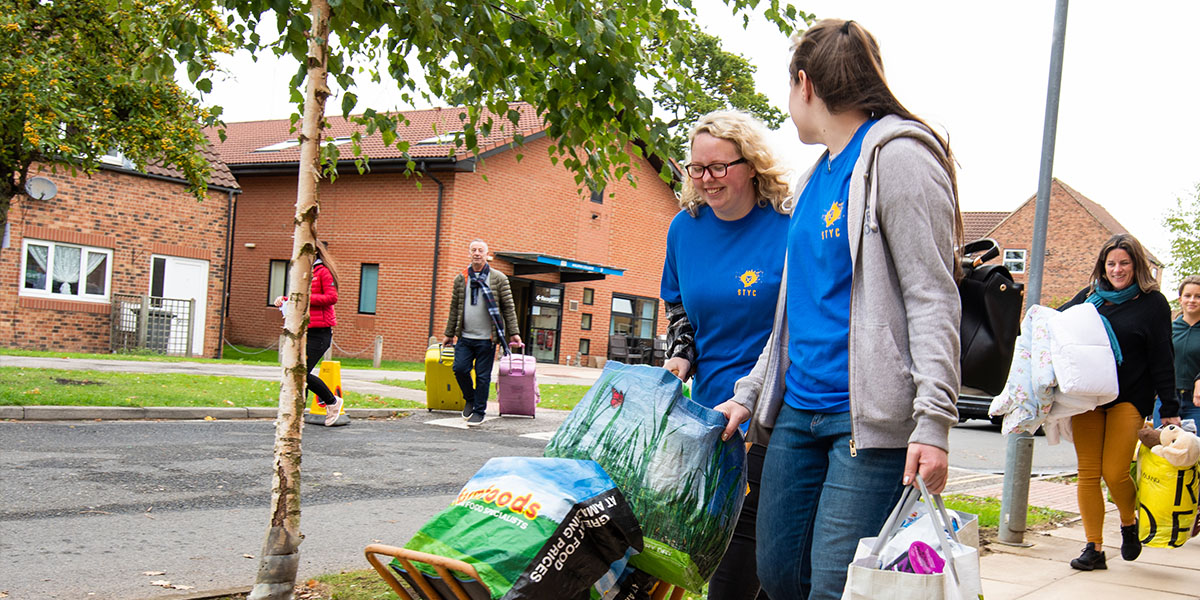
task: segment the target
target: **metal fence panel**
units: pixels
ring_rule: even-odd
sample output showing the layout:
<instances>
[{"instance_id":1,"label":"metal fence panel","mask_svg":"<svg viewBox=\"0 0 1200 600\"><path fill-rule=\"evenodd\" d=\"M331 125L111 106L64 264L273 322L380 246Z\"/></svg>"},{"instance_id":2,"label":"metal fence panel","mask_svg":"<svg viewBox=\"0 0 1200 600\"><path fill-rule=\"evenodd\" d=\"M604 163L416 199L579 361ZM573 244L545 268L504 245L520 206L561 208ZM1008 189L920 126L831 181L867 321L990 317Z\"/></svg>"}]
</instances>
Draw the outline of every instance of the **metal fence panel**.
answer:
<instances>
[{"instance_id":1,"label":"metal fence panel","mask_svg":"<svg viewBox=\"0 0 1200 600\"><path fill-rule=\"evenodd\" d=\"M146 351L168 355L191 356L195 350L191 345L194 322L194 300L113 293L112 298L110 351L115 352L131 352Z\"/></svg>"}]
</instances>

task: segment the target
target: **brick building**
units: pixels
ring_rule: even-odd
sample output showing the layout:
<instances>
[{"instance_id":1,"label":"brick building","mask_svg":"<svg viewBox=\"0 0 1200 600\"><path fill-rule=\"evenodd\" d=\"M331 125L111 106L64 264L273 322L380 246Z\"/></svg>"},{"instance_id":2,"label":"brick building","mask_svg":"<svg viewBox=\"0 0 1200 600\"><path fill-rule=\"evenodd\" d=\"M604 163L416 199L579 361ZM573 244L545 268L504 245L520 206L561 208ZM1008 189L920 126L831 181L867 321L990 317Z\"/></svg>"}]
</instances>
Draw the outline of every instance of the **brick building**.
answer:
<instances>
[{"instance_id":1,"label":"brick building","mask_svg":"<svg viewBox=\"0 0 1200 600\"><path fill-rule=\"evenodd\" d=\"M157 300L143 313L162 325L159 349L182 355L189 347L194 355L217 357L220 347L229 225L239 184L210 150L211 177L207 199L199 203L187 189L187 183L178 171L153 165L139 171L120 156L106 156L99 170L91 175L32 168L31 173L51 180L57 187L57 195L47 199L15 198L8 215L9 233L0 251L0 345L25 349L107 353L120 329L114 326L114 313L133 317L141 301L123 302L122 295L176 298L181 302ZM187 305L186 299L195 302L190 312L176 307ZM132 320L126 329L137 329Z\"/></svg>"},{"instance_id":2,"label":"brick building","mask_svg":"<svg viewBox=\"0 0 1200 600\"><path fill-rule=\"evenodd\" d=\"M364 137L363 150L370 158L370 172L359 176L352 160L339 161L339 177L320 183L321 212L317 227L338 265L340 282L334 355L370 356L375 336L383 336L385 358L411 360L422 358L430 335L441 337L447 320L451 282L468 265L468 244L477 237L489 242L493 266L511 278L523 340L539 361L565 363L569 359L607 356L609 333L626 335L644 346L666 331L665 311L658 297L668 224L679 209L672 189L656 175L662 162L633 158L636 188L625 181L611 182L606 190L582 194L571 172L550 160L545 128L529 105L515 104L521 120L480 140L480 157L456 157L454 141L460 110L442 109L406 112L409 124L396 132L411 144L407 158L375 137ZM271 300L285 289L291 249L299 151L288 119L228 124L226 142L212 141L244 191L236 207L230 299L226 337L232 342L264 347L276 342L282 321ZM355 125L332 116L325 136L335 145L348 144ZM410 178L402 172L410 157L419 174ZM514 133L524 136L524 146L513 146Z\"/></svg>"},{"instance_id":3,"label":"brick building","mask_svg":"<svg viewBox=\"0 0 1200 600\"><path fill-rule=\"evenodd\" d=\"M1113 234L1130 233L1104 208L1056 178L1051 183L1046 249L1041 299L1042 305L1057 306L1070 299L1086 285L1101 245ZM1002 250L1002 259L1018 283L1027 283L1027 270L1032 243L1036 204L1036 194L1012 212L964 212L965 237L968 241L982 237L990 237L996 240ZM1151 254L1155 278L1162 282L1161 262Z\"/></svg>"}]
</instances>

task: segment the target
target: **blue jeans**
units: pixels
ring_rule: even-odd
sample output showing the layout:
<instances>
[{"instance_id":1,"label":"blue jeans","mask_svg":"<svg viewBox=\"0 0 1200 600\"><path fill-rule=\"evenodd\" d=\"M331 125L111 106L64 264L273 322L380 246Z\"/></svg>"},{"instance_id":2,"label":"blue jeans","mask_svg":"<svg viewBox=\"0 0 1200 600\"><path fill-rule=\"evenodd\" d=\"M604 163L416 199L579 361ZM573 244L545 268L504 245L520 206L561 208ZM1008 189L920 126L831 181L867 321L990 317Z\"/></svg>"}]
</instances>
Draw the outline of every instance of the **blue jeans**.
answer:
<instances>
[{"instance_id":1,"label":"blue jeans","mask_svg":"<svg viewBox=\"0 0 1200 600\"><path fill-rule=\"evenodd\" d=\"M784 403L772 432L763 469L757 517L757 570L761 586L774 599L836 600L842 596L847 570L860 538L876 536L900 495L907 448L859 449L855 458L850 456L851 425L849 413L819 413L797 410Z\"/></svg>"},{"instance_id":2,"label":"blue jeans","mask_svg":"<svg viewBox=\"0 0 1200 600\"><path fill-rule=\"evenodd\" d=\"M1193 405L1193 394L1192 390L1176 390L1177 397L1180 403L1180 408L1179 415L1182 420L1193 419L1198 429L1200 429L1200 407ZM1156 398L1154 409L1152 414L1154 426L1158 428L1161 424L1159 409L1161 405L1161 401Z\"/></svg>"},{"instance_id":3,"label":"blue jeans","mask_svg":"<svg viewBox=\"0 0 1200 600\"><path fill-rule=\"evenodd\" d=\"M490 388L490 381L495 353L495 345L491 339L479 340L460 337L455 347L453 370L467 405L472 406L474 414L485 415ZM474 382L470 374L473 368L475 372Z\"/></svg>"}]
</instances>

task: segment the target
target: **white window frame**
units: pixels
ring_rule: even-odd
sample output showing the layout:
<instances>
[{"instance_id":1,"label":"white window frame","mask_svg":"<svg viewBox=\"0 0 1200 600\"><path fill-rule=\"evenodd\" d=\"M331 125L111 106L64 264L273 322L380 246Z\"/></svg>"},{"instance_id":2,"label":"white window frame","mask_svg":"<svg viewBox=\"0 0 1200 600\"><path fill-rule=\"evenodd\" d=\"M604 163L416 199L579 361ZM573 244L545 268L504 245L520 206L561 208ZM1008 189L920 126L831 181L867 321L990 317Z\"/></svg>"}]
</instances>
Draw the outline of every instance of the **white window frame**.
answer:
<instances>
[{"instance_id":1,"label":"white window frame","mask_svg":"<svg viewBox=\"0 0 1200 600\"><path fill-rule=\"evenodd\" d=\"M268 284L268 289L267 306L273 306L275 299L279 296L288 296L290 285L290 271L291 261L288 259L269 259ZM282 275L282 282L275 279L274 267L276 262L281 262L285 263ZM282 284L282 291L277 294L278 286L274 284Z\"/></svg>"},{"instance_id":2,"label":"white window frame","mask_svg":"<svg viewBox=\"0 0 1200 600\"><path fill-rule=\"evenodd\" d=\"M120 150L113 149L109 151L104 155L99 158L100 162L130 170L137 170L136 165Z\"/></svg>"},{"instance_id":3,"label":"white window frame","mask_svg":"<svg viewBox=\"0 0 1200 600\"><path fill-rule=\"evenodd\" d=\"M1005 249L1003 252L1003 265L1008 269L1010 273L1017 274L1025 273L1027 264L1026 260L1027 256L1027 251L1023 249ZM1020 268L1014 268L1018 263Z\"/></svg>"},{"instance_id":4,"label":"white window frame","mask_svg":"<svg viewBox=\"0 0 1200 600\"><path fill-rule=\"evenodd\" d=\"M25 239L22 244L21 265L19 275L19 295L32 297L102 303L109 302L111 293L113 264L113 249L34 239ZM80 250L80 277L77 294L65 294L51 291L54 270L55 250L58 247L76 248ZM48 248L46 272L48 272L43 289L27 288L25 279L30 245L43 246ZM87 259L88 253L97 253L106 255L105 268L104 295L90 294L86 293Z\"/></svg>"}]
</instances>

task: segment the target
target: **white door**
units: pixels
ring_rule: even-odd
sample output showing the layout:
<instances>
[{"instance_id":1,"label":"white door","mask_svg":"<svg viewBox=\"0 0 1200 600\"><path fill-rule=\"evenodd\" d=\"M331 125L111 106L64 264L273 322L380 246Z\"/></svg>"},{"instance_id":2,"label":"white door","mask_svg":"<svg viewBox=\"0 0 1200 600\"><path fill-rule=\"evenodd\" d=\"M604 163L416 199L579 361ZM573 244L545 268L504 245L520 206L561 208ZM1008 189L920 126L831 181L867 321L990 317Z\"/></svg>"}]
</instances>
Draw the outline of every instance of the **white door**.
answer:
<instances>
[{"instance_id":1,"label":"white door","mask_svg":"<svg viewBox=\"0 0 1200 600\"><path fill-rule=\"evenodd\" d=\"M204 350L204 341L206 306L208 286L209 262L202 260L157 255L152 257L151 294L167 298L194 299L194 323L192 331L192 354L201 355ZM186 348L186 307L172 320L170 348Z\"/></svg>"}]
</instances>

